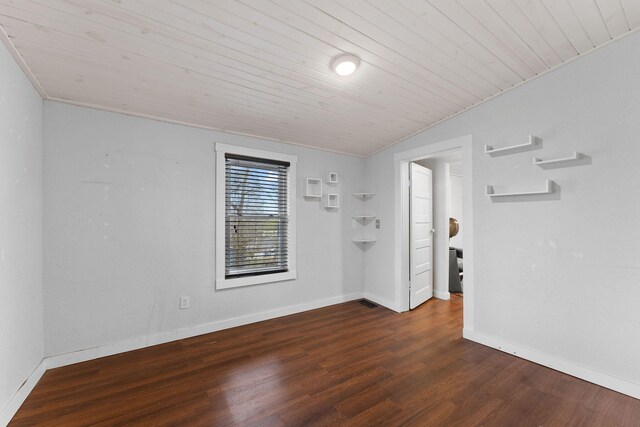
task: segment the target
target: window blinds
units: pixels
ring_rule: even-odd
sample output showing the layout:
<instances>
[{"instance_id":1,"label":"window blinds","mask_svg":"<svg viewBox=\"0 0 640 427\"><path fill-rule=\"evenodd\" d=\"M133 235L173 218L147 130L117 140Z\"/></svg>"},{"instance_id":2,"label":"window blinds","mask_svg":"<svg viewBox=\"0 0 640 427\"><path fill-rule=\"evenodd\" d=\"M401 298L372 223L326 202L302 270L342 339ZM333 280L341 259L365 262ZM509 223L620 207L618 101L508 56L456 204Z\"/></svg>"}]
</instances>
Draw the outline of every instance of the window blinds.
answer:
<instances>
[{"instance_id":1,"label":"window blinds","mask_svg":"<svg viewBox=\"0 0 640 427\"><path fill-rule=\"evenodd\" d=\"M288 271L288 175L289 163L285 162L226 154L225 163L225 277L231 278L254 275L277 273Z\"/></svg>"}]
</instances>

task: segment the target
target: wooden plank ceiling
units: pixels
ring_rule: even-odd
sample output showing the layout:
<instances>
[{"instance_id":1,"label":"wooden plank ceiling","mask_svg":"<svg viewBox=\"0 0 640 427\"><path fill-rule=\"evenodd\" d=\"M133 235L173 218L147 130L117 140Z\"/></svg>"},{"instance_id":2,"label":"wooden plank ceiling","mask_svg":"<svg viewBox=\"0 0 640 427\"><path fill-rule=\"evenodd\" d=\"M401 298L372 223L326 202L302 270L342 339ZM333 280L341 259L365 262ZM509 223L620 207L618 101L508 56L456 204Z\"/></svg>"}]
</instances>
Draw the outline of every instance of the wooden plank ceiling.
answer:
<instances>
[{"instance_id":1,"label":"wooden plank ceiling","mask_svg":"<svg viewBox=\"0 0 640 427\"><path fill-rule=\"evenodd\" d=\"M296 143L365 157L426 127L504 91L640 26L640 1L634 0L159 0L0 0L0 24L46 98ZM350 77L337 77L329 67L332 58L347 51L362 59L361 67Z\"/></svg>"}]
</instances>

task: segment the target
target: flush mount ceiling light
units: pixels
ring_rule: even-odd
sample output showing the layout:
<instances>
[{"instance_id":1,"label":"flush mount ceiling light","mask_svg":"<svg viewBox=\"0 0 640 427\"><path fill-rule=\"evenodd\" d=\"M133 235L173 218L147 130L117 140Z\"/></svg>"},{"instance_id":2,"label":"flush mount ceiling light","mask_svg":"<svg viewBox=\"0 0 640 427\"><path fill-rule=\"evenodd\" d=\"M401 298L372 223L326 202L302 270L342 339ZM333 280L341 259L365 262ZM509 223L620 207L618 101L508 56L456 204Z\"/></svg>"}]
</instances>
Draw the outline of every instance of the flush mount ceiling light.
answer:
<instances>
[{"instance_id":1,"label":"flush mount ceiling light","mask_svg":"<svg viewBox=\"0 0 640 427\"><path fill-rule=\"evenodd\" d=\"M335 58L331 63L331 67L338 75L343 76L347 76L352 74L357 68L359 66L360 60L358 57L352 54L344 54Z\"/></svg>"}]
</instances>

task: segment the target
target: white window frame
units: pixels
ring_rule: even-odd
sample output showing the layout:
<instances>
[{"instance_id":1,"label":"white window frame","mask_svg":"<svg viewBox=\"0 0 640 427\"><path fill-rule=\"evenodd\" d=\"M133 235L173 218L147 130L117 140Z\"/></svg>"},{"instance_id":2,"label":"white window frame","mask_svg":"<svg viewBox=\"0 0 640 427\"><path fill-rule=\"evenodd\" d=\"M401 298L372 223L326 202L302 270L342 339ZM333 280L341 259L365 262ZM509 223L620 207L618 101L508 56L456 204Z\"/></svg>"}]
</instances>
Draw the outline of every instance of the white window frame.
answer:
<instances>
[{"instance_id":1,"label":"white window frame","mask_svg":"<svg viewBox=\"0 0 640 427\"><path fill-rule=\"evenodd\" d=\"M216 250L215 271L215 285L217 290L297 279L296 264L296 172L297 156L290 155L249 148L216 143L215 147L216 155L216 209L215 246ZM287 238L288 242L288 271L280 273L267 274L226 279L225 274L225 211L226 189L225 154L230 154L281 161L290 163L288 171L288 202L289 214Z\"/></svg>"}]
</instances>

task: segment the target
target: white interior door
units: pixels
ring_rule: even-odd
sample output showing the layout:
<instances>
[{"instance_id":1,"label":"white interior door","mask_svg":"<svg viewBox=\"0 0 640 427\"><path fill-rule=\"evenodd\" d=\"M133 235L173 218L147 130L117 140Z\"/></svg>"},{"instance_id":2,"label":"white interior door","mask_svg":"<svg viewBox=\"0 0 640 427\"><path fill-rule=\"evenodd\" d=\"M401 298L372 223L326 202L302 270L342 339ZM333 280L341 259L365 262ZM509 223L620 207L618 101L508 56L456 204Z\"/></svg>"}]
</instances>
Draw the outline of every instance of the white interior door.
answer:
<instances>
[{"instance_id":1,"label":"white interior door","mask_svg":"<svg viewBox=\"0 0 640 427\"><path fill-rule=\"evenodd\" d=\"M432 171L427 168L410 162L410 227L409 231L410 251L410 309L415 308L429 299L433 296L433 228Z\"/></svg>"}]
</instances>

